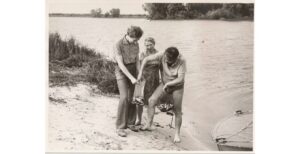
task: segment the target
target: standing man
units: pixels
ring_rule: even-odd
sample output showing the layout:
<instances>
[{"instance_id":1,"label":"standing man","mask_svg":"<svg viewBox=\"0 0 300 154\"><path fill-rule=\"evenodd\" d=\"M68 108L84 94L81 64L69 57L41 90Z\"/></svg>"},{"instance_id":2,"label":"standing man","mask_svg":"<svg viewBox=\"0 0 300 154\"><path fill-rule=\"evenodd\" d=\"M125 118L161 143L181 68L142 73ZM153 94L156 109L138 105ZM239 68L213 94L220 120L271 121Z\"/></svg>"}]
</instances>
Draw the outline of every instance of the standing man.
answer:
<instances>
[{"instance_id":1,"label":"standing man","mask_svg":"<svg viewBox=\"0 0 300 154\"><path fill-rule=\"evenodd\" d=\"M158 53L154 55L150 55L143 60L140 71L138 77L138 82L142 77L143 70L146 64L152 61L160 61L160 67L162 83L158 86L152 95L149 99L148 114L148 118L145 126L141 130L147 131L151 131L151 124L152 126L155 110L155 106L159 103L160 98L164 97L168 95L172 97L174 102L175 124L175 129L174 142L180 142L180 130L182 122L182 102L184 90L184 81L186 70L186 62L176 47L168 47L164 53Z\"/></svg>"},{"instance_id":2,"label":"standing man","mask_svg":"<svg viewBox=\"0 0 300 154\"><path fill-rule=\"evenodd\" d=\"M137 41L141 38L143 32L141 28L137 26L132 26L128 28L127 33L124 37L119 40L114 47L114 58L117 64L115 68L115 73L117 81L120 97L117 114L116 126L117 134L122 137L128 136L124 129L128 128L133 131L139 131L135 126L136 116L136 105L131 103L135 86L133 85L137 83L136 77L138 70L140 66L139 61L139 45Z\"/></svg>"}]
</instances>

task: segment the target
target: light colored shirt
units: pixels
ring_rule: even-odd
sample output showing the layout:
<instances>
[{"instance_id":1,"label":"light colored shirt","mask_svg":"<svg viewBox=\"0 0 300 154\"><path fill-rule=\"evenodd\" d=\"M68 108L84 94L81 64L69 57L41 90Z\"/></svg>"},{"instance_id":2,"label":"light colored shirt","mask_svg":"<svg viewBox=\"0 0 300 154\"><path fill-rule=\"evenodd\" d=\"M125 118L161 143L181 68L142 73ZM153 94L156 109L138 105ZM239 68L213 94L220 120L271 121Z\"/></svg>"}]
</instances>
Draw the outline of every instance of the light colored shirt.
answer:
<instances>
[{"instance_id":1,"label":"light colored shirt","mask_svg":"<svg viewBox=\"0 0 300 154\"><path fill-rule=\"evenodd\" d=\"M186 75L185 74L187 70L186 65L186 61L181 54L179 54L175 63L170 66L168 66L166 61L166 57L164 53L158 53L152 56L155 56L155 60L156 60L160 61L161 65L160 67L161 71L161 75L163 83L166 83L175 79L179 77L178 76L182 75Z\"/></svg>"}]
</instances>

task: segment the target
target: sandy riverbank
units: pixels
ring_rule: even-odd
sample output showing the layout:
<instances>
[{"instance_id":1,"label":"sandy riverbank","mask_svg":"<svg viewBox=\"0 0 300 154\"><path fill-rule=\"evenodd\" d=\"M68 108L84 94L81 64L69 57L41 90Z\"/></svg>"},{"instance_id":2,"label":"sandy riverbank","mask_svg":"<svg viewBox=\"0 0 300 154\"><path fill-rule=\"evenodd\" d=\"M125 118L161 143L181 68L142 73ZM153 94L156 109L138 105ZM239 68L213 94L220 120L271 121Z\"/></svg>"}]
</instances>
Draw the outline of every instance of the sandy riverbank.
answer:
<instances>
[{"instance_id":1,"label":"sandy riverbank","mask_svg":"<svg viewBox=\"0 0 300 154\"><path fill-rule=\"evenodd\" d=\"M183 122L182 131L182 142L175 144L172 142L174 133L174 129L169 127L171 116L167 115L164 113L158 113L153 120L161 126L156 128L153 132L133 132L127 129L128 137L124 138L117 136L115 132L115 127L116 113L118 102L118 96L106 96L100 95L95 86L84 84L78 84L75 86L58 86L49 88L49 95L47 133L48 137L47 142L47 151L86 151L109 150L170 150L174 151L191 150L209 150L200 143L189 136L185 128L187 128ZM143 117L145 123L145 114Z\"/></svg>"}]
</instances>

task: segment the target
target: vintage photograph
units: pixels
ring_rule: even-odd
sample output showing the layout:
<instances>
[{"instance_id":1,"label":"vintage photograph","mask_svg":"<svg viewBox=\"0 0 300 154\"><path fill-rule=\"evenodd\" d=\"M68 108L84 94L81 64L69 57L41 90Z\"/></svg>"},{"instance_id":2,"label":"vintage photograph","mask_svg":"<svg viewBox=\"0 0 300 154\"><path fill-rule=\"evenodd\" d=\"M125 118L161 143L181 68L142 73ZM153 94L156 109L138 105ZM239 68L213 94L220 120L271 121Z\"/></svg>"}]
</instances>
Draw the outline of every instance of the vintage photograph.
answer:
<instances>
[{"instance_id":1,"label":"vintage photograph","mask_svg":"<svg viewBox=\"0 0 300 154\"><path fill-rule=\"evenodd\" d=\"M98 152L113 151L117 152L126 151L200 151L209 151L213 152L224 151L254 151L253 127L254 123L253 94L254 29L254 1L227 1L216 3L199 1L165 2L134 0L46 0L47 16L48 93L46 131L46 152Z\"/></svg>"}]
</instances>

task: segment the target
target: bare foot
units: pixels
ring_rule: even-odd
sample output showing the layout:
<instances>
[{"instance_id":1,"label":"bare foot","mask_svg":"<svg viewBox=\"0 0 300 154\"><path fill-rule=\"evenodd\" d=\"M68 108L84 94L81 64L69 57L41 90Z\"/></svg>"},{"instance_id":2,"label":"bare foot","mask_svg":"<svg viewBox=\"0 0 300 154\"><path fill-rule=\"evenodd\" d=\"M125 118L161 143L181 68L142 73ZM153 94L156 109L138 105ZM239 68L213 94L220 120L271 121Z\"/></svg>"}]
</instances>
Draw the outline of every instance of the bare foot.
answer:
<instances>
[{"instance_id":1,"label":"bare foot","mask_svg":"<svg viewBox=\"0 0 300 154\"><path fill-rule=\"evenodd\" d=\"M178 143L182 141L181 140L178 134L175 134L174 141L174 143Z\"/></svg>"}]
</instances>

